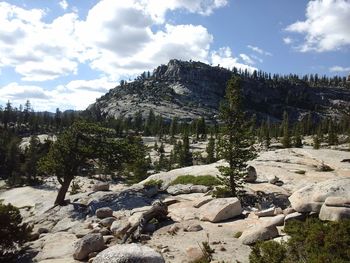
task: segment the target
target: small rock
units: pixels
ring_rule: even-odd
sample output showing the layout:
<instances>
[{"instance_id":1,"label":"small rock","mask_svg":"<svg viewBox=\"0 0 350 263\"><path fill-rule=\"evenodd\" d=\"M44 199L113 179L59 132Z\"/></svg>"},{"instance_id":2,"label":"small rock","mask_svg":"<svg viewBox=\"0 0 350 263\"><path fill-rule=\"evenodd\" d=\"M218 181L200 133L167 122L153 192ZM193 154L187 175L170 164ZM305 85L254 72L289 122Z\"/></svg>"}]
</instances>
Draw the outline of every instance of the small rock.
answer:
<instances>
[{"instance_id":1,"label":"small rock","mask_svg":"<svg viewBox=\"0 0 350 263\"><path fill-rule=\"evenodd\" d=\"M104 208L100 208L96 210L96 216L101 219L109 217L112 217L113 215L113 210L111 208L107 207L102 207Z\"/></svg>"},{"instance_id":2,"label":"small rock","mask_svg":"<svg viewBox=\"0 0 350 263\"><path fill-rule=\"evenodd\" d=\"M100 233L104 236L110 235L111 233L107 228L103 228L98 232Z\"/></svg>"},{"instance_id":3,"label":"small rock","mask_svg":"<svg viewBox=\"0 0 350 263\"><path fill-rule=\"evenodd\" d=\"M187 258L189 262L195 262L199 261L204 258L205 254L204 256L203 250L198 247L190 247L186 249Z\"/></svg>"},{"instance_id":4,"label":"small rock","mask_svg":"<svg viewBox=\"0 0 350 263\"><path fill-rule=\"evenodd\" d=\"M161 251L161 253L166 253L170 251L169 248L163 248Z\"/></svg>"},{"instance_id":5,"label":"small rock","mask_svg":"<svg viewBox=\"0 0 350 263\"><path fill-rule=\"evenodd\" d=\"M75 244L75 250L73 255L74 259L78 260L82 260L88 257L89 253L93 252L100 251L104 248L105 244L103 238L101 234L89 234L78 240Z\"/></svg>"},{"instance_id":6,"label":"small rock","mask_svg":"<svg viewBox=\"0 0 350 263\"><path fill-rule=\"evenodd\" d=\"M109 187L110 187L109 183L96 183L98 184L94 184L92 188L92 191L109 191Z\"/></svg>"},{"instance_id":7,"label":"small rock","mask_svg":"<svg viewBox=\"0 0 350 263\"><path fill-rule=\"evenodd\" d=\"M170 226L167 232L172 235L175 235L179 230L180 229L178 225L176 224L172 224L174 225Z\"/></svg>"},{"instance_id":8,"label":"small rock","mask_svg":"<svg viewBox=\"0 0 350 263\"><path fill-rule=\"evenodd\" d=\"M269 180L270 185L271 184L274 184L279 181L279 178L276 176L275 176Z\"/></svg>"},{"instance_id":9,"label":"small rock","mask_svg":"<svg viewBox=\"0 0 350 263\"><path fill-rule=\"evenodd\" d=\"M203 227L201 225L197 224L191 224L187 226L184 230L184 231L189 232L197 232L203 230Z\"/></svg>"},{"instance_id":10,"label":"small rock","mask_svg":"<svg viewBox=\"0 0 350 263\"><path fill-rule=\"evenodd\" d=\"M102 219L100 222L100 224L106 227L111 227L112 223L116 220L114 217L109 217Z\"/></svg>"},{"instance_id":11,"label":"small rock","mask_svg":"<svg viewBox=\"0 0 350 263\"><path fill-rule=\"evenodd\" d=\"M110 228L111 232L117 237L120 237L124 235L130 227L132 225L126 220L118 220L113 222Z\"/></svg>"},{"instance_id":12,"label":"small rock","mask_svg":"<svg viewBox=\"0 0 350 263\"><path fill-rule=\"evenodd\" d=\"M286 215L296 212L294 208L290 207L287 208L283 210L283 214Z\"/></svg>"},{"instance_id":13,"label":"small rock","mask_svg":"<svg viewBox=\"0 0 350 263\"><path fill-rule=\"evenodd\" d=\"M285 215L281 214L279 215L277 215L273 217L267 218L269 217L262 218L263 220L263 225L267 227L272 226L282 226L284 225Z\"/></svg>"},{"instance_id":14,"label":"small rock","mask_svg":"<svg viewBox=\"0 0 350 263\"><path fill-rule=\"evenodd\" d=\"M256 216L261 217L266 217L273 216L275 212L275 207L273 207L263 210L254 212Z\"/></svg>"}]
</instances>

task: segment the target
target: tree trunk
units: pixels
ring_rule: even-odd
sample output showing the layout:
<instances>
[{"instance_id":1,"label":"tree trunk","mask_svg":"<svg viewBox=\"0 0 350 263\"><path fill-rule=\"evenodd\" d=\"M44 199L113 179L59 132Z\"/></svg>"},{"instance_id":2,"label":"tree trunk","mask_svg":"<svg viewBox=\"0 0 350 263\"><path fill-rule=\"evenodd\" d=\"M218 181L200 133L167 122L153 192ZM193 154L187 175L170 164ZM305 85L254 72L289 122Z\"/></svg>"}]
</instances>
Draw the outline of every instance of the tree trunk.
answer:
<instances>
[{"instance_id":1,"label":"tree trunk","mask_svg":"<svg viewBox=\"0 0 350 263\"><path fill-rule=\"evenodd\" d=\"M61 206L66 205L65 198L67 192L69 188L70 184L73 179L73 177L65 177L63 181L59 190L54 204L56 205L60 205Z\"/></svg>"}]
</instances>

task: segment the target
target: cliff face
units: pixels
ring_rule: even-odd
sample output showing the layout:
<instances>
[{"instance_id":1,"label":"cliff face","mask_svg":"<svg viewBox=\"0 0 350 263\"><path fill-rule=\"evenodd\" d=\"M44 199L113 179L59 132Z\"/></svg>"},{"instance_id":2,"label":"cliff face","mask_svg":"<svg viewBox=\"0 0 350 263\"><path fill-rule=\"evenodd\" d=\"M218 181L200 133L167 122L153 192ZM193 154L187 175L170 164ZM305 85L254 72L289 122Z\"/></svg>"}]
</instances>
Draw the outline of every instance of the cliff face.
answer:
<instances>
[{"instance_id":1,"label":"cliff face","mask_svg":"<svg viewBox=\"0 0 350 263\"><path fill-rule=\"evenodd\" d=\"M151 76L145 75L131 82L116 87L100 98L86 109L93 114L105 117L133 116L136 112L141 111L146 115L152 108L156 114L160 114L165 118L171 118L176 116L183 120L189 120L203 116L207 119L214 119L218 113L219 105L224 96L227 81L232 76L233 72L219 67L215 67L199 62L187 62L171 59L167 65L162 65L155 69ZM245 76L242 73L244 102L246 110L260 118L268 118L277 121L281 119L284 110L288 111L291 119L299 119L311 111L315 118L340 115L340 111L345 107L350 107L350 89L338 86L310 87L307 82L297 79L284 79L277 81L267 78L252 76Z\"/></svg>"}]
</instances>

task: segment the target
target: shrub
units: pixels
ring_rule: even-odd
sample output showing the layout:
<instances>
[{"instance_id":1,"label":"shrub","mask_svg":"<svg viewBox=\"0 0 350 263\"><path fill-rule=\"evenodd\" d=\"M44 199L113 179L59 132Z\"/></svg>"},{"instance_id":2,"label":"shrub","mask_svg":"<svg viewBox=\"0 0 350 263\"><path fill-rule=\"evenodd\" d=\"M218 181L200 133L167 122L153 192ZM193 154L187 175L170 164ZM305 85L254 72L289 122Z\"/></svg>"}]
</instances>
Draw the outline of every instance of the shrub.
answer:
<instances>
[{"instance_id":1,"label":"shrub","mask_svg":"<svg viewBox=\"0 0 350 263\"><path fill-rule=\"evenodd\" d=\"M226 187L216 187L212 194L213 197L218 198L222 198L231 197L232 195L231 190L229 188L225 186Z\"/></svg>"},{"instance_id":2,"label":"shrub","mask_svg":"<svg viewBox=\"0 0 350 263\"><path fill-rule=\"evenodd\" d=\"M163 181L161 180L152 179L144 183L145 188L146 187L150 187L157 186L158 188L162 188L161 187L163 183Z\"/></svg>"},{"instance_id":3,"label":"shrub","mask_svg":"<svg viewBox=\"0 0 350 263\"><path fill-rule=\"evenodd\" d=\"M235 238L239 238L242 234L242 231L239 231L235 233L234 236Z\"/></svg>"},{"instance_id":4,"label":"shrub","mask_svg":"<svg viewBox=\"0 0 350 263\"><path fill-rule=\"evenodd\" d=\"M254 246L250 256L250 262L257 263L271 262L272 263L281 263L300 262L319 263L334 262L341 263L350 262L350 220L343 220L336 222L323 222L316 218L309 218L304 222L294 220L288 221L284 229L284 231L292 237L286 242L281 244L271 241L258 243Z\"/></svg>"},{"instance_id":5,"label":"shrub","mask_svg":"<svg viewBox=\"0 0 350 263\"><path fill-rule=\"evenodd\" d=\"M70 195L74 195L79 193L81 191L81 187L79 183L79 181L74 181L76 180L72 181L71 189L70 194Z\"/></svg>"},{"instance_id":6,"label":"shrub","mask_svg":"<svg viewBox=\"0 0 350 263\"><path fill-rule=\"evenodd\" d=\"M16 252L18 248L24 244L30 237L31 228L25 223L22 223L22 218L19 209L11 204L5 205L0 202L0 261L10 254Z\"/></svg>"},{"instance_id":7,"label":"shrub","mask_svg":"<svg viewBox=\"0 0 350 263\"><path fill-rule=\"evenodd\" d=\"M201 176L185 175L184 176L180 176L175 179L171 184L171 185L180 184L190 184L197 185L212 186L219 185L220 183L220 181L216 178L212 176L208 175Z\"/></svg>"},{"instance_id":8,"label":"shrub","mask_svg":"<svg viewBox=\"0 0 350 263\"><path fill-rule=\"evenodd\" d=\"M267 241L265 242L257 243L253 248L251 253L249 257L250 262L253 263L282 263L285 258L286 252L286 248L282 245L279 243L275 241Z\"/></svg>"}]
</instances>

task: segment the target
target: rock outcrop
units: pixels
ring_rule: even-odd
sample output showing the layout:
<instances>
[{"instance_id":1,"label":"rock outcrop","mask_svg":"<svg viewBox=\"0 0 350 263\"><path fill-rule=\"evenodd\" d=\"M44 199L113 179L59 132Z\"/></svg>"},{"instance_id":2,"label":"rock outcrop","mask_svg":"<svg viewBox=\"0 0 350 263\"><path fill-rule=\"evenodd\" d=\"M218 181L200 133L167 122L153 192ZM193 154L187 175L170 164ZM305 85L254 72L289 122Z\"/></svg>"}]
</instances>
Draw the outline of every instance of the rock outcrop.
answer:
<instances>
[{"instance_id":1,"label":"rock outcrop","mask_svg":"<svg viewBox=\"0 0 350 263\"><path fill-rule=\"evenodd\" d=\"M132 262L153 263L163 263L165 262L162 256L158 253L152 249L148 247L133 243L133 244L116 245L109 248L101 252L94 258L93 263L119 263Z\"/></svg>"}]
</instances>

